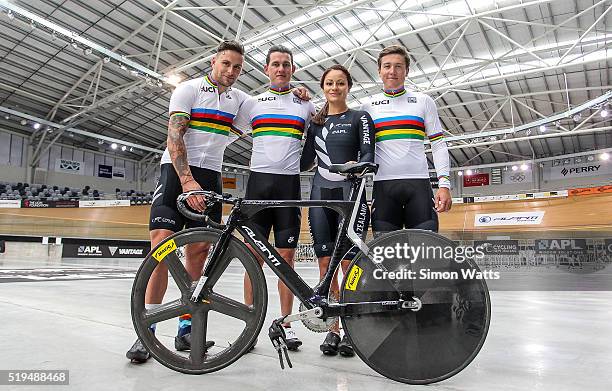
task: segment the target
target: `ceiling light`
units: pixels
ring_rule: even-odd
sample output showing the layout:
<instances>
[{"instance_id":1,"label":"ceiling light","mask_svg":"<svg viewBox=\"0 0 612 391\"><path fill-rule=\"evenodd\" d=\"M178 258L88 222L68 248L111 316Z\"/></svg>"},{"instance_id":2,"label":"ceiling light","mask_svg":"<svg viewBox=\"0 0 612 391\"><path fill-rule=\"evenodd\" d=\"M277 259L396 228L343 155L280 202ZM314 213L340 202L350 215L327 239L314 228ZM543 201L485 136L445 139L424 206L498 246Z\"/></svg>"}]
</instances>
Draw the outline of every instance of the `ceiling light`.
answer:
<instances>
[{"instance_id":1,"label":"ceiling light","mask_svg":"<svg viewBox=\"0 0 612 391\"><path fill-rule=\"evenodd\" d=\"M5 120L9 120L10 119L10 115L6 114L4 117Z\"/></svg>"},{"instance_id":2,"label":"ceiling light","mask_svg":"<svg viewBox=\"0 0 612 391\"><path fill-rule=\"evenodd\" d=\"M36 24L34 20L31 20L31 21L30 25L31 29L35 29L36 28Z\"/></svg>"},{"instance_id":3,"label":"ceiling light","mask_svg":"<svg viewBox=\"0 0 612 391\"><path fill-rule=\"evenodd\" d=\"M541 132L545 132L546 130L546 126L544 125L540 125L539 130Z\"/></svg>"},{"instance_id":4,"label":"ceiling light","mask_svg":"<svg viewBox=\"0 0 612 391\"><path fill-rule=\"evenodd\" d=\"M22 125L23 126L27 125L27 120L23 119L20 121L21 126Z\"/></svg>"},{"instance_id":5,"label":"ceiling light","mask_svg":"<svg viewBox=\"0 0 612 391\"><path fill-rule=\"evenodd\" d=\"M133 147L130 147L129 150L131 152L133 152Z\"/></svg>"},{"instance_id":6,"label":"ceiling light","mask_svg":"<svg viewBox=\"0 0 612 391\"><path fill-rule=\"evenodd\" d=\"M125 145L121 147L122 152L123 151L126 151L127 149L127 148Z\"/></svg>"},{"instance_id":7,"label":"ceiling light","mask_svg":"<svg viewBox=\"0 0 612 391\"><path fill-rule=\"evenodd\" d=\"M587 158L587 161L591 162L592 161L595 159L593 155L589 155Z\"/></svg>"},{"instance_id":8,"label":"ceiling light","mask_svg":"<svg viewBox=\"0 0 612 391\"><path fill-rule=\"evenodd\" d=\"M520 169L523 171L529 170L527 169L529 168L528 165L523 163L522 165L521 163Z\"/></svg>"},{"instance_id":9,"label":"ceiling light","mask_svg":"<svg viewBox=\"0 0 612 391\"><path fill-rule=\"evenodd\" d=\"M600 155L600 159L605 161L609 160L610 156L607 152L605 152Z\"/></svg>"},{"instance_id":10,"label":"ceiling light","mask_svg":"<svg viewBox=\"0 0 612 391\"><path fill-rule=\"evenodd\" d=\"M106 56L108 57L104 57L103 60L104 63L109 63L111 59L109 58L111 57Z\"/></svg>"},{"instance_id":11,"label":"ceiling light","mask_svg":"<svg viewBox=\"0 0 612 391\"><path fill-rule=\"evenodd\" d=\"M527 129L525 133L527 136L531 135L532 131L529 129L528 130Z\"/></svg>"},{"instance_id":12,"label":"ceiling light","mask_svg":"<svg viewBox=\"0 0 612 391\"><path fill-rule=\"evenodd\" d=\"M466 170L466 175L469 176L473 174L473 171L471 169L467 169L469 170Z\"/></svg>"},{"instance_id":13,"label":"ceiling light","mask_svg":"<svg viewBox=\"0 0 612 391\"><path fill-rule=\"evenodd\" d=\"M459 176L463 176L463 171L458 171L457 174Z\"/></svg>"},{"instance_id":14,"label":"ceiling light","mask_svg":"<svg viewBox=\"0 0 612 391\"><path fill-rule=\"evenodd\" d=\"M36 130L40 129L41 125L40 123L34 123L33 126L34 129Z\"/></svg>"},{"instance_id":15,"label":"ceiling light","mask_svg":"<svg viewBox=\"0 0 612 391\"><path fill-rule=\"evenodd\" d=\"M71 42L71 46L75 49L78 49L78 45L73 39Z\"/></svg>"},{"instance_id":16,"label":"ceiling light","mask_svg":"<svg viewBox=\"0 0 612 391\"><path fill-rule=\"evenodd\" d=\"M104 143L104 141L102 140L98 140L98 144L101 145L105 144Z\"/></svg>"},{"instance_id":17,"label":"ceiling light","mask_svg":"<svg viewBox=\"0 0 612 391\"><path fill-rule=\"evenodd\" d=\"M12 21L12 19L13 21L15 17L12 11L10 9L7 13L7 15L8 19Z\"/></svg>"},{"instance_id":18,"label":"ceiling light","mask_svg":"<svg viewBox=\"0 0 612 391\"><path fill-rule=\"evenodd\" d=\"M517 171L518 170L518 166L514 165L511 167L512 171Z\"/></svg>"},{"instance_id":19,"label":"ceiling light","mask_svg":"<svg viewBox=\"0 0 612 391\"><path fill-rule=\"evenodd\" d=\"M84 54L86 55L90 55L92 54L92 50L91 48L87 48L84 50Z\"/></svg>"},{"instance_id":20,"label":"ceiling light","mask_svg":"<svg viewBox=\"0 0 612 391\"><path fill-rule=\"evenodd\" d=\"M116 143L112 143L111 146L112 149L117 149L117 147L118 147Z\"/></svg>"},{"instance_id":21,"label":"ceiling light","mask_svg":"<svg viewBox=\"0 0 612 391\"><path fill-rule=\"evenodd\" d=\"M606 109L602 109L600 113L600 114L602 118L606 118L608 115L609 114L607 110Z\"/></svg>"},{"instance_id":22,"label":"ceiling light","mask_svg":"<svg viewBox=\"0 0 612 391\"><path fill-rule=\"evenodd\" d=\"M170 84L176 86L181 82L181 77L178 75L174 74L167 76L166 81Z\"/></svg>"},{"instance_id":23,"label":"ceiling light","mask_svg":"<svg viewBox=\"0 0 612 391\"><path fill-rule=\"evenodd\" d=\"M575 122L579 122L581 119L581 113L576 113L575 115L574 113L573 120Z\"/></svg>"}]
</instances>

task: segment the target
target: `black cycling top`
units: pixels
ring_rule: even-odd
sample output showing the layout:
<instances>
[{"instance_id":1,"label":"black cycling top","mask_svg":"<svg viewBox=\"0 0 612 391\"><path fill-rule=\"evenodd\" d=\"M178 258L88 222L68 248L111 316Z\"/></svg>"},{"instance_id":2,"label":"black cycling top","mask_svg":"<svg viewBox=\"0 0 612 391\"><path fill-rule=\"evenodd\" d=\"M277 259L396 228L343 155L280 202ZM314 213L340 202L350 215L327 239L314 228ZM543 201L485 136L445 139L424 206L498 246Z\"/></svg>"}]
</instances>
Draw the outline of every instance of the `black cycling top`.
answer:
<instances>
[{"instance_id":1,"label":"black cycling top","mask_svg":"<svg viewBox=\"0 0 612 391\"><path fill-rule=\"evenodd\" d=\"M364 111L349 110L343 113L327 116L324 126L311 122L307 132L306 143L301 157L300 166L301 171L309 170L313 167L316 155L318 159L317 173L326 179L334 181L341 181L345 178L337 174L330 173L328 169L331 164L342 164L350 161L365 162L374 162L375 135L373 122L369 114Z\"/></svg>"}]
</instances>

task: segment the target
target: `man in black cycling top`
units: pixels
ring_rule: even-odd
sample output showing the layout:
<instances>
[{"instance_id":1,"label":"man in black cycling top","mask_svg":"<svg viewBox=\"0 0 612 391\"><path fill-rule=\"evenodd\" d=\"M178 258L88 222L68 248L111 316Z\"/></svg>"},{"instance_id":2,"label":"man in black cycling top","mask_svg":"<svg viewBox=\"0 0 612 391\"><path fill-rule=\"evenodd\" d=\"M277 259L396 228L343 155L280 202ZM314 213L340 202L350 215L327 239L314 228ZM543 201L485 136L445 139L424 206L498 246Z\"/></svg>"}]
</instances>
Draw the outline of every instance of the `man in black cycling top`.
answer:
<instances>
[{"instance_id":1,"label":"man in black cycling top","mask_svg":"<svg viewBox=\"0 0 612 391\"><path fill-rule=\"evenodd\" d=\"M448 151L435 103L432 98L424 94L405 90L404 83L408 73L409 57L404 47L391 45L380 52L378 58L378 70L384 86L383 92L367 99L361 107L371 115L375 123L376 155L375 161L379 166L374 182L372 209L372 226L375 234L407 228L417 228L438 231L437 212L444 212L450 210L452 204L449 175L450 164ZM429 177L429 170L425 150L425 138L429 140L435 169L439 180L439 188L434 198Z\"/></svg>"},{"instance_id":2,"label":"man in black cycling top","mask_svg":"<svg viewBox=\"0 0 612 391\"><path fill-rule=\"evenodd\" d=\"M316 115L308 129L306 143L302 154L300 167L302 171L311 169L316 159L317 165L311 192L311 200L348 200L351 187L351 183L345 180L344 176L329 172L329 165L351 162L374 162L374 125L370 116L367 112L348 109L346 100L353 81L347 69L340 65L334 65L324 72L320 84L327 101L322 110ZM325 275L330 261L340 222L340 215L331 209L310 207L309 212L309 219L311 234L313 238L315 254L318 258L321 279ZM319 348L325 355L335 355L339 352L342 356L353 356L354 352L346 336L340 340L339 324L335 324ZM365 239L369 222L369 212L364 193L360 204L354 230ZM357 252L356 246L350 247L350 242L346 239L340 251L345 254L341 263L344 274ZM338 299L339 289L336 272L330 288L330 293Z\"/></svg>"},{"instance_id":3,"label":"man in black cycling top","mask_svg":"<svg viewBox=\"0 0 612 391\"><path fill-rule=\"evenodd\" d=\"M299 162L302 136L314 112L314 107L311 102L300 99L291 93L290 81L295 69L292 52L283 46L274 46L269 49L264 70L270 80L270 85L267 91L245 101L234 123L235 127L246 132L252 132L253 147L250 165L250 173L247 185L245 199L258 200L300 200ZM286 262L293 267L295 251L298 242L300 229L300 209L294 208L272 208L261 211L254 216L252 222L262 235L267 238L273 229L275 247ZM280 279L278 285L282 317L291 314L293 305L293 294ZM297 350L302 343L288 322L285 326L286 342L289 350ZM245 304L252 304L252 291L250 279L245 273ZM262 265L264 260L258 259Z\"/></svg>"}]
</instances>

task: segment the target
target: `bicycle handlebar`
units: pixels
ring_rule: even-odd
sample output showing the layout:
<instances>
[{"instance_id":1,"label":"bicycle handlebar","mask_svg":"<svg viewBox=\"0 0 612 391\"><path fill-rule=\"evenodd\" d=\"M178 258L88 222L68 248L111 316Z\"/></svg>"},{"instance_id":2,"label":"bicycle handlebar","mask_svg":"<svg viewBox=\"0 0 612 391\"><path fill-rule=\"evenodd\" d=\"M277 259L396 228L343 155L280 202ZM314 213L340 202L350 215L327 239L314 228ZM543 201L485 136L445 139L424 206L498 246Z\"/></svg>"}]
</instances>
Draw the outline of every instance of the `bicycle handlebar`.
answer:
<instances>
[{"instance_id":1,"label":"bicycle handlebar","mask_svg":"<svg viewBox=\"0 0 612 391\"><path fill-rule=\"evenodd\" d=\"M198 191L191 191L180 194L177 199L177 208L182 215L194 221L204 222L213 228L219 229L223 229L224 225L211 220L208 214L211 208L216 204L220 202L222 203L235 204L238 199L227 193L221 195L211 191L196 190ZM187 205L187 199L192 196L196 196L197 195L203 196L205 198L206 208L203 212L193 212Z\"/></svg>"}]
</instances>

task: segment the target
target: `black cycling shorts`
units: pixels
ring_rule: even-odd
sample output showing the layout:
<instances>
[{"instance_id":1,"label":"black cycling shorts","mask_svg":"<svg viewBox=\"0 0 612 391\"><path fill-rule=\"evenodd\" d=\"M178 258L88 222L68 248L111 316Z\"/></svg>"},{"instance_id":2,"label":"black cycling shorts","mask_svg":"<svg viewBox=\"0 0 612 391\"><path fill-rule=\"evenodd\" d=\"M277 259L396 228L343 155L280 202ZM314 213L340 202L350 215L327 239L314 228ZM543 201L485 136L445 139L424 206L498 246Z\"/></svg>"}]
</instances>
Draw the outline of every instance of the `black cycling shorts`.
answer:
<instances>
[{"instance_id":1,"label":"black cycling shorts","mask_svg":"<svg viewBox=\"0 0 612 391\"><path fill-rule=\"evenodd\" d=\"M269 208L261 211L254 215L250 222L264 237L268 238L272 229L274 230L274 244L276 248L296 248L299 239L301 215L300 209L296 207L283 207L279 208ZM299 175L287 175L256 172L250 172L246 190L245 199L250 200L300 200L301 196Z\"/></svg>"},{"instance_id":2,"label":"black cycling shorts","mask_svg":"<svg viewBox=\"0 0 612 391\"><path fill-rule=\"evenodd\" d=\"M170 230L174 232L180 231L184 227L188 228L199 227L205 227L206 223L189 220L180 213L177 208L176 203L178 196L183 192L179 177L171 163L166 163L161 165L161 174L154 193L150 214L149 230L162 229ZM192 174L196 182L205 190L213 191L222 194L222 188L221 173L208 169L190 166ZM215 205L209 215L212 220L216 222L221 222L222 210L222 204Z\"/></svg>"},{"instance_id":3,"label":"black cycling shorts","mask_svg":"<svg viewBox=\"0 0 612 391\"><path fill-rule=\"evenodd\" d=\"M373 230L376 234L404 229L424 229L438 232L438 217L434 207L433 193L429 179L401 179L397 180L374 181L372 209L372 224Z\"/></svg>"},{"instance_id":4,"label":"black cycling shorts","mask_svg":"<svg viewBox=\"0 0 612 391\"><path fill-rule=\"evenodd\" d=\"M316 207L309 207L309 223L311 235L314 243L313 245L316 257L322 257L331 256L332 254L339 228L341 218L339 213L328 208ZM351 187L351 183L347 181L330 181L318 175L315 175L311 192L311 200L348 200ZM367 232L370 217L370 213L364 192L360 204L354 228L357 234L364 240ZM341 243L340 252L345 255L342 259L352 260L360 249L354 246L346 236Z\"/></svg>"}]
</instances>

